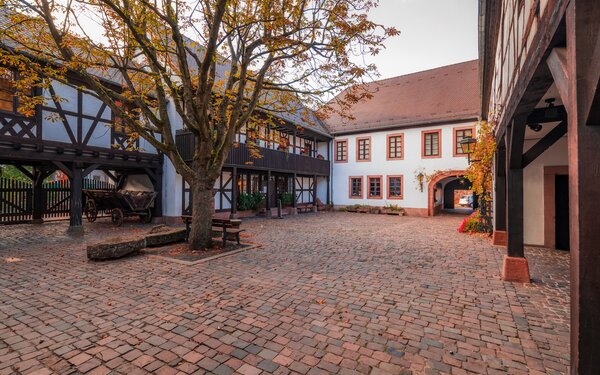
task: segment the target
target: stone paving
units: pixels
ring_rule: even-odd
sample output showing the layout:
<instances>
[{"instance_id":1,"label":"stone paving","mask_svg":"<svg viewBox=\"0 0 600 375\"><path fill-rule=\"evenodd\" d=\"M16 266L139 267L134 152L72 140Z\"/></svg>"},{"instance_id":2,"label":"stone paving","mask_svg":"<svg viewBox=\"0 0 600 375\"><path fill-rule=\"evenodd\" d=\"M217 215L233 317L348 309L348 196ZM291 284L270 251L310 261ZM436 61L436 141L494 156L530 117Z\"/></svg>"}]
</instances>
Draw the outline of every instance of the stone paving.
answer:
<instances>
[{"instance_id":1,"label":"stone paving","mask_svg":"<svg viewBox=\"0 0 600 375\"><path fill-rule=\"evenodd\" d=\"M488 239L456 233L461 216L422 218L343 213L318 213L280 220L248 220L244 222L252 241L265 246L195 266L180 265L154 257L136 256L110 262L92 263L85 259L85 243L121 232L141 230L143 226L129 222L123 229L115 229L105 220L86 226L87 234L82 240L65 236L66 223L0 227L0 374L137 373L177 374L203 373L218 374L439 374L555 374L568 372L569 334L568 253L554 250L527 248L534 283L526 285L501 282L499 275L504 249L492 247Z\"/></svg>"}]
</instances>

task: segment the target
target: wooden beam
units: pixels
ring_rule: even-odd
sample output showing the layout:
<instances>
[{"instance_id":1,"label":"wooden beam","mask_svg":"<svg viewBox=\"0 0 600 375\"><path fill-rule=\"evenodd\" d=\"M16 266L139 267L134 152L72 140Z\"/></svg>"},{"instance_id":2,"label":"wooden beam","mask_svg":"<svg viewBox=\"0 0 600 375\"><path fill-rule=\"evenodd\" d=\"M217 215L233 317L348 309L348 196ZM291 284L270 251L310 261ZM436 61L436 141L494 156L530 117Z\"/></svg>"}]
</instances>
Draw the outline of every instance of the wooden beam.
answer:
<instances>
[{"instance_id":1,"label":"wooden beam","mask_svg":"<svg viewBox=\"0 0 600 375\"><path fill-rule=\"evenodd\" d=\"M543 153L556 142L564 136L567 132L567 123L568 122L564 121L559 124L541 139L526 152L523 156L522 165L524 169L526 167Z\"/></svg>"},{"instance_id":2,"label":"wooden beam","mask_svg":"<svg viewBox=\"0 0 600 375\"><path fill-rule=\"evenodd\" d=\"M94 170L95 170L102 165L100 164L93 164L87 167L87 168L83 170L82 174L82 178L84 178L90 173Z\"/></svg>"},{"instance_id":3,"label":"wooden beam","mask_svg":"<svg viewBox=\"0 0 600 375\"><path fill-rule=\"evenodd\" d=\"M74 167L71 172L70 179L70 188L71 192L70 203L70 231L76 230L80 234L83 224L82 216L83 210L83 197L82 193L83 185L83 180L82 169L75 166Z\"/></svg>"},{"instance_id":4,"label":"wooden beam","mask_svg":"<svg viewBox=\"0 0 600 375\"><path fill-rule=\"evenodd\" d=\"M552 49L546 61L554 80L556 86L564 104L569 102L568 87L569 79L567 65L567 55L566 48L562 47L558 47Z\"/></svg>"},{"instance_id":5,"label":"wooden beam","mask_svg":"<svg viewBox=\"0 0 600 375\"><path fill-rule=\"evenodd\" d=\"M496 172L494 180L495 184L494 215L495 225L494 230L499 231L506 231L506 156L506 148L504 142L498 145L495 156L495 170Z\"/></svg>"},{"instance_id":6,"label":"wooden beam","mask_svg":"<svg viewBox=\"0 0 600 375\"><path fill-rule=\"evenodd\" d=\"M525 117L516 117L508 128L506 133L507 155L506 182L506 188L507 242L507 256L512 257L524 258L524 227L523 196L523 175L522 162L525 127Z\"/></svg>"},{"instance_id":7,"label":"wooden beam","mask_svg":"<svg viewBox=\"0 0 600 375\"><path fill-rule=\"evenodd\" d=\"M35 177L34 173L31 172L25 168L21 165L17 164L13 165L20 171L27 176L30 180L35 181Z\"/></svg>"},{"instance_id":8,"label":"wooden beam","mask_svg":"<svg viewBox=\"0 0 600 375\"><path fill-rule=\"evenodd\" d=\"M507 139L508 163L509 167L506 169L519 169L523 168L522 164L523 158L523 151L525 131L526 125L526 121L524 117L516 117L510 127L510 131L507 131L507 135L509 138Z\"/></svg>"},{"instance_id":9,"label":"wooden beam","mask_svg":"<svg viewBox=\"0 0 600 375\"><path fill-rule=\"evenodd\" d=\"M538 21L538 31L534 34L528 53L524 54L525 60L514 83L514 87L507 96L507 100L503 109L503 113L498 126L498 133L503 134L515 115L531 112L539 103L553 83L553 78L545 61L552 47L564 45L564 36L557 32L565 13L569 0L554 0L552 6L549 6Z\"/></svg>"},{"instance_id":10,"label":"wooden beam","mask_svg":"<svg viewBox=\"0 0 600 375\"><path fill-rule=\"evenodd\" d=\"M570 344L571 374L598 374L600 353L600 293L598 292L600 284L600 258L599 254L600 234L598 227L598 212L600 212L600 189L597 184L600 179L600 126L589 126L589 114L594 111L600 111L599 103L591 100L597 90L600 59L598 45L600 37L600 2L596 0L574 0L570 3L566 18L568 40L567 41L571 99L567 106L569 116L568 129L570 245L570 256L571 340Z\"/></svg>"},{"instance_id":11,"label":"wooden beam","mask_svg":"<svg viewBox=\"0 0 600 375\"><path fill-rule=\"evenodd\" d=\"M104 172L112 181L116 183L118 182L118 178L109 171L107 170L103 170L103 174Z\"/></svg>"}]
</instances>

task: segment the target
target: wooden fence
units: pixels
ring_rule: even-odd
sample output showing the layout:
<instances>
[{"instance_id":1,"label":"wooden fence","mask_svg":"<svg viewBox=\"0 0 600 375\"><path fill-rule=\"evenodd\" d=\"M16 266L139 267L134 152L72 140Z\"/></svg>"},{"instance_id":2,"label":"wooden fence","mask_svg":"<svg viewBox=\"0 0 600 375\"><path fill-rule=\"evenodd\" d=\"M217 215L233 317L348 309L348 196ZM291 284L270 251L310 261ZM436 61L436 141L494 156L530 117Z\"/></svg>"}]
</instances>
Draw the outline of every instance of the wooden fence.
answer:
<instances>
[{"instance_id":1,"label":"wooden fence","mask_svg":"<svg viewBox=\"0 0 600 375\"><path fill-rule=\"evenodd\" d=\"M33 183L14 179L0 178L0 224L9 224L26 223L32 221L33 211ZM68 219L70 210L70 185L69 180L59 180L46 182L42 184L42 201L46 203L43 208L42 215L42 219ZM83 185L83 189L113 190L115 186L110 183L102 181L90 179L84 179ZM107 214L100 211L100 215Z\"/></svg>"}]
</instances>

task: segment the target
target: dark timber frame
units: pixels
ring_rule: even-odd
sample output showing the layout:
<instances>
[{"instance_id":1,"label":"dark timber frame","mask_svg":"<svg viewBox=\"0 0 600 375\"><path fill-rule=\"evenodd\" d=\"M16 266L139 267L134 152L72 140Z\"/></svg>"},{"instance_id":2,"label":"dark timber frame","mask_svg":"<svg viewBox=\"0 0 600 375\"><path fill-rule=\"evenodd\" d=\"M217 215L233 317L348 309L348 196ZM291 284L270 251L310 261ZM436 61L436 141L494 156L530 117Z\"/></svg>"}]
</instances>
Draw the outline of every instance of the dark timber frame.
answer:
<instances>
[{"instance_id":1,"label":"dark timber frame","mask_svg":"<svg viewBox=\"0 0 600 375\"><path fill-rule=\"evenodd\" d=\"M538 29L514 84L514 89L509 91L503 114L498 124L497 138L499 146L496 155L495 181L496 199L496 230L502 230L503 218L500 210L503 206L504 186L506 191L506 224L509 257L523 258L523 219L522 170L566 134L568 139L568 154L571 276L571 374L600 374L600 283L600 263L598 217L600 210L600 188L598 184L600 163L600 0L549 0L542 17L538 22ZM558 125L523 154L522 142L525 123L558 122ZM498 35L498 2L482 0L486 21L483 30L485 42L494 45ZM552 84L556 85L564 106L552 117L535 108ZM490 77L493 65L489 56L483 56L483 111L487 113Z\"/></svg>"},{"instance_id":2,"label":"dark timber frame","mask_svg":"<svg viewBox=\"0 0 600 375\"><path fill-rule=\"evenodd\" d=\"M116 182L118 177L110 173L114 170L118 175L133 174L147 174L153 183L156 191L162 192L162 173L163 155L139 151L129 151L113 148L114 141L123 147L126 139L111 137L111 143L105 147L90 146L89 142L95 129L100 125L109 125L115 119L107 120L103 115L107 108L107 104L102 104L94 116L83 113L84 99L83 90L73 87L77 94L76 112L66 110L56 98L54 88L50 85L49 92L55 107L37 105L35 116L27 117L15 112L0 111L0 164L11 164L17 166L33 183L34 196L33 203L33 223L41 223L44 203L42 200L41 185L44 179L57 170L64 172L70 179L71 199L71 206L70 222L71 230L77 232L82 227L82 185L84 177L94 170L102 170ZM45 139L45 126L61 126L69 139L61 142ZM163 216L160 196L155 202L154 217ZM44 118L43 111L56 114L60 121L53 123ZM83 120L91 121L91 126L84 132ZM33 173L29 173L25 166L33 167Z\"/></svg>"}]
</instances>

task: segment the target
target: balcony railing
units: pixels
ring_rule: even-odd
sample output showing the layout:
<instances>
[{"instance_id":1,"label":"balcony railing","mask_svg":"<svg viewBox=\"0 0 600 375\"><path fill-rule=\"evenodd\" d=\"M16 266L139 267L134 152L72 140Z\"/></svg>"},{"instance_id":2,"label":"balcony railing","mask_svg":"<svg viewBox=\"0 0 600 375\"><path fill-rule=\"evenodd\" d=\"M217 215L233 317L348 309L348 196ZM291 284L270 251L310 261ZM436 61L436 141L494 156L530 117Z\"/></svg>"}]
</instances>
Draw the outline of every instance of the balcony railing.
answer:
<instances>
[{"instance_id":1,"label":"balcony railing","mask_svg":"<svg viewBox=\"0 0 600 375\"><path fill-rule=\"evenodd\" d=\"M243 168L252 168L282 172L312 175L330 175L330 161L302 155L293 154L286 152L259 147L262 158L251 158L247 144L240 143L235 147L231 147L225 163L226 166L235 166ZM193 159L194 151L194 137L192 133L184 131L178 131L176 135L176 144L179 151L185 161L190 163Z\"/></svg>"}]
</instances>

